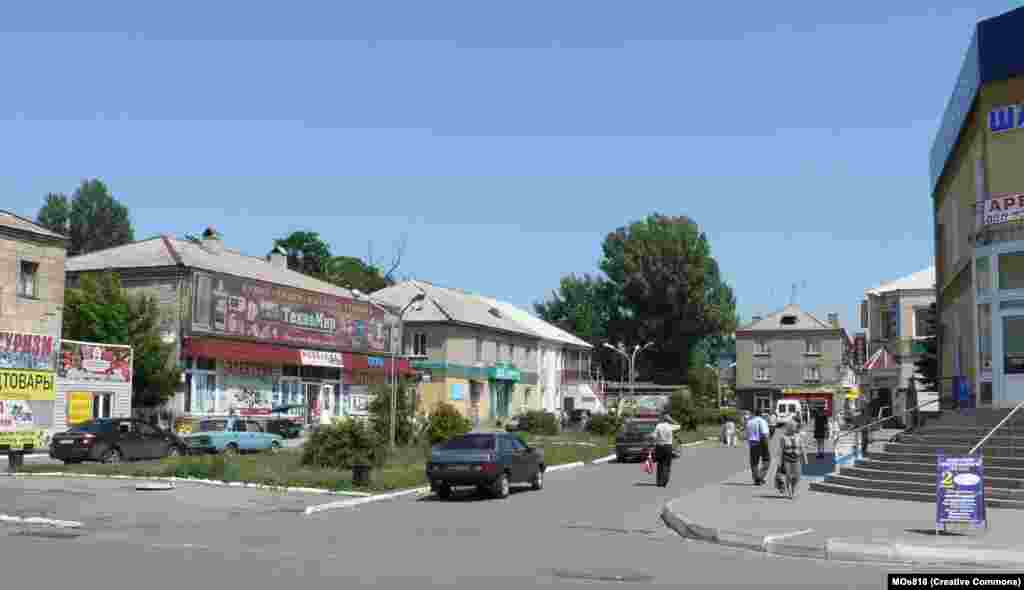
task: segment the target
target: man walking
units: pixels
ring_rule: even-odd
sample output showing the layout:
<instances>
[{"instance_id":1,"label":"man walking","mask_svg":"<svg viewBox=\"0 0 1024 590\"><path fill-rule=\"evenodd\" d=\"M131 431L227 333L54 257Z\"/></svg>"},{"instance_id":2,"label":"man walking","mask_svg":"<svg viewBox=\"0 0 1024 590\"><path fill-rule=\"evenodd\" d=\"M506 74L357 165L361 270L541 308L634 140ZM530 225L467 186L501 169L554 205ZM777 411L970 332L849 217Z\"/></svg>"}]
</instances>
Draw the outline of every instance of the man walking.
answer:
<instances>
[{"instance_id":1,"label":"man walking","mask_svg":"<svg viewBox=\"0 0 1024 590\"><path fill-rule=\"evenodd\" d=\"M673 434L675 430L679 429L679 425L672 418L667 412L662 414L661 418L655 429L655 459L657 463L657 485L660 487L667 487L670 478L671 462L673 458Z\"/></svg>"},{"instance_id":2,"label":"man walking","mask_svg":"<svg viewBox=\"0 0 1024 590\"><path fill-rule=\"evenodd\" d=\"M770 437L768 424L766 420L759 416L753 416L749 411L744 413L752 477L755 485L763 485L765 477L770 467L771 462L769 441Z\"/></svg>"}]
</instances>

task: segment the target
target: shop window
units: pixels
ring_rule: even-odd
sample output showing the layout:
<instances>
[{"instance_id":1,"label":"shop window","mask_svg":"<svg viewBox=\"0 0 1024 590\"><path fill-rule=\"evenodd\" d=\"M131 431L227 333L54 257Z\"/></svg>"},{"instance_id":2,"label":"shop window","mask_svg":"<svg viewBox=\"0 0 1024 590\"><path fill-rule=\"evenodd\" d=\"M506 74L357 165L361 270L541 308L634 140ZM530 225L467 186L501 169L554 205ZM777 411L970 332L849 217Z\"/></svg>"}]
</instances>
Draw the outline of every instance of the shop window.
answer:
<instances>
[{"instance_id":1,"label":"shop window","mask_svg":"<svg viewBox=\"0 0 1024 590\"><path fill-rule=\"evenodd\" d=\"M113 402L113 393L96 393L93 398L93 419L108 418L112 418Z\"/></svg>"},{"instance_id":2,"label":"shop window","mask_svg":"<svg viewBox=\"0 0 1024 590\"><path fill-rule=\"evenodd\" d=\"M979 294L989 294L991 291L991 286L992 278L990 264L991 266L990 257L981 257L976 260L976 287Z\"/></svg>"},{"instance_id":3,"label":"shop window","mask_svg":"<svg viewBox=\"0 0 1024 590\"><path fill-rule=\"evenodd\" d=\"M998 262L998 277L1000 290L1009 290L1024 289L1024 252L1012 253L999 255Z\"/></svg>"},{"instance_id":4,"label":"shop window","mask_svg":"<svg viewBox=\"0 0 1024 590\"><path fill-rule=\"evenodd\" d=\"M413 352L413 356L427 356L427 333L414 333Z\"/></svg>"},{"instance_id":5,"label":"shop window","mask_svg":"<svg viewBox=\"0 0 1024 590\"><path fill-rule=\"evenodd\" d=\"M20 261L20 271L18 281L18 295L22 297L31 298L38 298L38 273L39 267L38 263L25 260Z\"/></svg>"},{"instance_id":6,"label":"shop window","mask_svg":"<svg viewBox=\"0 0 1024 590\"><path fill-rule=\"evenodd\" d=\"M191 381L192 385L191 406L186 408L186 412L191 413L214 413L217 408L217 400L218 394L216 384L216 375L209 373L193 373Z\"/></svg>"}]
</instances>

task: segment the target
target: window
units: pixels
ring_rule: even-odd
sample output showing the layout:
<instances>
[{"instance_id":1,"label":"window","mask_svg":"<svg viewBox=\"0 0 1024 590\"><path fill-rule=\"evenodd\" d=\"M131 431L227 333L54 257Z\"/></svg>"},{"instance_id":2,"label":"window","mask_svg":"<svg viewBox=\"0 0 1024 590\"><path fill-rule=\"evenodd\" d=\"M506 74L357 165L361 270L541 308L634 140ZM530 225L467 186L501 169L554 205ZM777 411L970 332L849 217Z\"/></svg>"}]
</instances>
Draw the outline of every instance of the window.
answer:
<instances>
[{"instance_id":1,"label":"window","mask_svg":"<svg viewBox=\"0 0 1024 590\"><path fill-rule=\"evenodd\" d=\"M992 368L992 325L991 306L988 304L978 305L978 326L979 344L980 360L982 371L990 371Z\"/></svg>"},{"instance_id":2,"label":"window","mask_svg":"<svg viewBox=\"0 0 1024 590\"><path fill-rule=\"evenodd\" d=\"M931 319L931 314L929 308L916 308L913 310L914 318L914 338L919 339L926 338L928 335L929 327Z\"/></svg>"},{"instance_id":3,"label":"window","mask_svg":"<svg viewBox=\"0 0 1024 590\"><path fill-rule=\"evenodd\" d=\"M765 382L769 381L769 372L767 368L763 367L755 367L754 370L754 380L757 382Z\"/></svg>"},{"instance_id":4,"label":"window","mask_svg":"<svg viewBox=\"0 0 1024 590\"><path fill-rule=\"evenodd\" d=\"M478 335L475 339L475 361L480 362L484 360L483 355L483 339Z\"/></svg>"},{"instance_id":5,"label":"window","mask_svg":"<svg viewBox=\"0 0 1024 590\"><path fill-rule=\"evenodd\" d=\"M797 316L788 315L782 317L780 321L780 325L788 326L797 325Z\"/></svg>"},{"instance_id":6,"label":"window","mask_svg":"<svg viewBox=\"0 0 1024 590\"><path fill-rule=\"evenodd\" d=\"M817 340L813 339L805 339L805 354L810 355L821 355L820 344Z\"/></svg>"},{"instance_id":7,"label":"window","mask_svg":"<svg viewBox=\"0 0 1024 590\"><path fill-rule=\"evenodd\" d=\"M38 274L38 263L30 261L22 260L20 263L20 271L18 283L18 295L22 297L33 298L38 298L37 280Z\"/></svg>"},{"instance_id":8,"label":"window","mask_svg":"<svg viewBox=\"0 0 1024 590\"><path fill-rule=\"evenodd\" d=\"M213 413L216 409L218 393L215 373L197 372L193 372L191 382L192 386L191 399L191 407L185 408L186 412L191 413Z\"/></svg>"},{"instance_id":9,"label":"window","mask_svg":"<svg viewBox=\"0 0 1024 590\"><path fill-rule=\"evenodd\" d=\"M892 317L888 307L879 311L879 324L880 328L879 335L877 339L886 340L890 339L892 326Z\"/></svg>"},{"instance_id":10,"label":"window","mask_svg":"<svg viewBox=\"0 0 1024 590\"><path fill-rule=\"evenodd\" d=\"M93 409L93 419L110 418L111 416L113 394L109 393L99 393L94 394Z\"/></svg>"},{"instance_id":11,"label":"window","mask_svg":"<svg viewBox=\"0 0 1024 590\"><path fill-rule=\"evenodd\" d=\"M197 275L196 279L195 288L193 316L192 322L196 327L210 328L212 311L212 278L207 275Z\"/></svg>"},{"instance_id":12,"label":"window","mask_svg":"<svg viewBox=\"0 0 1024 590\"><path fill-rule=\"evenodd\" d=\"M755 398L755 410L757 414L762 414L771 411L771 398L768 396L762 395Z\"/></svg>"},{"instance_id":13,"label":"window","mask_svg":"<svg viewBox=\"0 0 1024 590\"><path fill-rule=\"evenodd\" d=\"M522 443L520 439L516 437L508 437L507 439L509 444L510 450L515 451L521 451L526 449L526 446Z\"/></svg>"},{"instance_id":14,"label":"window","mask_svg":"<svg viewBox=\"0 0 1024 590\"><path fill-rule=\"evenodd\" d=\"M119 433L124 434L128 434L134 431L133 427L133 423L130 421L122 421L118 423L118 429Z\"/></svg>"},{"instance_id":15,"label":"window","mask_svg":"<svg viewBox=\"0 0 1024 590\"><path fill-rule=\"evenodd\" d=\"M804 378L805 382L817 382L821 380L820 367L804 367Z\"/></svg>"},{"instance_id":16,"label":"window","mask_svg":"<svg viewBox=\"0 0 1024 590\"><path fill-rule=\"evenodd\" d=\"M1009 374L1024 374L1024 316L1011 316L1003 318L1003 345L1005 358L1004 363L1004 373Z\"/></svg>"},{"instance_id":17,"label":"window","mask_svg":"<svg viewBox=\"0 0 1024 590\"><path fill-rule=\"evenodd\" d=\"M495 449L495 436L492 434L468 434L450 440L441 447L442 450L477 450L486 451Z\"/></svg>"},{"instance_id":18,"label":"window","mask_svg":"<svg viewBox=\"0 0 1024 590\"><path fill-rule=\"evenodd\" d=\"M1007 290L1024 289L1024 252L1005 254L999 255L998 264L998 277L1000 290Z\"/></svg>"},{"instance_id":19,"label":"window","mask_svg":"<svg viewBox=\"0 0 1024 590\"><path fill-rule=\"evenodd\" d=\"M976 287L979 294L989 294L992 288L991 263L988 256L978 258L976 262Z\"/></svg>"},{"instance_id":20,"label":"window","mask_svg":"<svg viewBox=\"0 0 1024 590\"><path fill-rule=\"evenodd\" d=\"M257 422L251 421L246 421L245 423L246 431L252 433L262 433L263 431L262 427Z\"/></svg>"},{"instance_id":21,"label":"window","mask_svg":"<svg viewBox=\"0 0 1024 590\"><path fill-rule=\"evenodd\" d=\"M757 340L755 343L755 355L762 355L766 356L771 354L771 348L769 342L766 340Z\"/></svg>"},{"instance_id":22,"label":"window","mask_svg":"<svg viewBox=\"0 0 1024 590\"><path fill-rule=\"evenodd\" d=\"M424 333L414 333L413 354L415 356L427 356L427 335Z\"/></svg>"},{"instance_id":23,"label":"window","mask_svg":"<svg viewBox=\"0 0 1024 590\"><path fill-rule=\"evenodd\" d=\"M516 346L513 344L508 344L508 356L507 360L510 362L516 362Z\"/></svg>"}]
</instances>

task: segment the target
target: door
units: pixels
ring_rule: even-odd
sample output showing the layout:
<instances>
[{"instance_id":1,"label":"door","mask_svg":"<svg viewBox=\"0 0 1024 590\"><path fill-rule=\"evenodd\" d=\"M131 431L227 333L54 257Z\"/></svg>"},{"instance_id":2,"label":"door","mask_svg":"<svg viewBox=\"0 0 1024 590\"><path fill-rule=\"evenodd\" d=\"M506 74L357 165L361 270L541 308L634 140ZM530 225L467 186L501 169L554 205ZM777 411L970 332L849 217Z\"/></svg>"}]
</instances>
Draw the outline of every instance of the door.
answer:
<instances>
[{"instance_id":1,"label":"door","mask_svg":"<svg viewBox=\"0 0 1024 590\"><path fill-rule=\"evenodd\" d=\"M535 456L528 453L526 447L519 438L511 436L507 438L507 442L512 459L512 480L516 482L526 482L531 480L536 470L536 463Z\"/></svg>"},{"instance_id":2,"label":"door","mask_svg":"<svg viewBox=\"0 0 1024 590\"><path fill-rule=\"evenodd\" d=\"M229 433L227 437L228 443L232 443L236 445L237 449L242 450L246 450L246 439L245 435L246 431L245 423L244 419L236 418L231 425Z\"/></svg>"},{"instance_id":3,"label":"door","mask_svg":"<svg viewBox=\"0 0 1024 590\"><path fill-rule=\"evenodd\" d=\"M307 425L311 425L318 422L320 411L322 410L321 389L321 383L316 383L304 382L302 385L306 409L304 420Z\"/></svg>"},{"instance_id":4,"label":"door","mask_svg":"<svg viewBox=\"0 0 1024 590\"><path fill-rule=\"evenodd\" d=\"M474 428L480 427L480 404L483 384L479 382L470 382L470 413Z\"/></svg>"},{"instance_id":5,"label":"door","mask_svg":"<svg viewBox=\"0 0 1024 590\"><path fill-rule=\"evenodd\" d=\"M147 450L138 431L138 425L141 423L131 420L122 420L117 423L118 431L116 435L116 444L121 450L123 459L138 459L147 458Z\"/></svg>"},{"instance_id":6,"label":"door","mask_svg":"<svg viewBox=\"0 0 1024 590\"><path fill-rule=\"evenodd\" d=\"M1001 401L1009 402L1009 405L1015 405L1024 399L1024 315L1019 315L1019 310L1015 310L1017 315L1007 313L1002 316L1003 372L1003 389L1001 397Z\"/></svg>"},{"instance_id":7,"label":"door","mask_svg":"<svg viewBox=\"0 0 1024 590\"><path fill-rule=\"evenodd\" d=\"M246 446L246 450L254 451L259 450L266 450L268 441L263 434L263 429L258 422L251 420L247 420L245 424L246 426L246 432L244 435Z\"/></svg>"},{"instance_id":8,"label":"door","mask_svg":"<svg viewBox=\"0 0 1024 590\"><path fill-rule=\"evenodd\" d=\"M144 455L142 458L151 459L155 459L164 457L168 446L168 442L160 431L151 425L143 422L135 422L136 428Z\"/></svg>"}]
</instances>

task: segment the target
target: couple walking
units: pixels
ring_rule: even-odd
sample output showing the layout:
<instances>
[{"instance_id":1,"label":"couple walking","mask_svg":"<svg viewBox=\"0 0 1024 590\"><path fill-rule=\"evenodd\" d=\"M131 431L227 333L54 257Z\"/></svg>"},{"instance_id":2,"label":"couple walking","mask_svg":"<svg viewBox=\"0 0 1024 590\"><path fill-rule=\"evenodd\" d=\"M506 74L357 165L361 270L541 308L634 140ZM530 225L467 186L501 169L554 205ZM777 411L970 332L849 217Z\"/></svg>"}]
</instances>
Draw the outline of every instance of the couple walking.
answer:
<instances>
[{"instance_id":1,"label":"couple walking","mask_svg":"<svg viewBox=\"0 0 1024 590\"><path fill-rule=\"evenodd\" d=\"M750 457L750 465L754 484L758 486L763 485L771 466L771 452L770 445L772 434L767 420L760 416L752 416L750 412L744 413ZM805 461L805 454L802 439L797 431L796 422L788 421L785 427L785 432L780 441L779 466L776 476L784 476L788 478L794 489L799 480L801 466Z\"/></svg>"}]
</instances>

